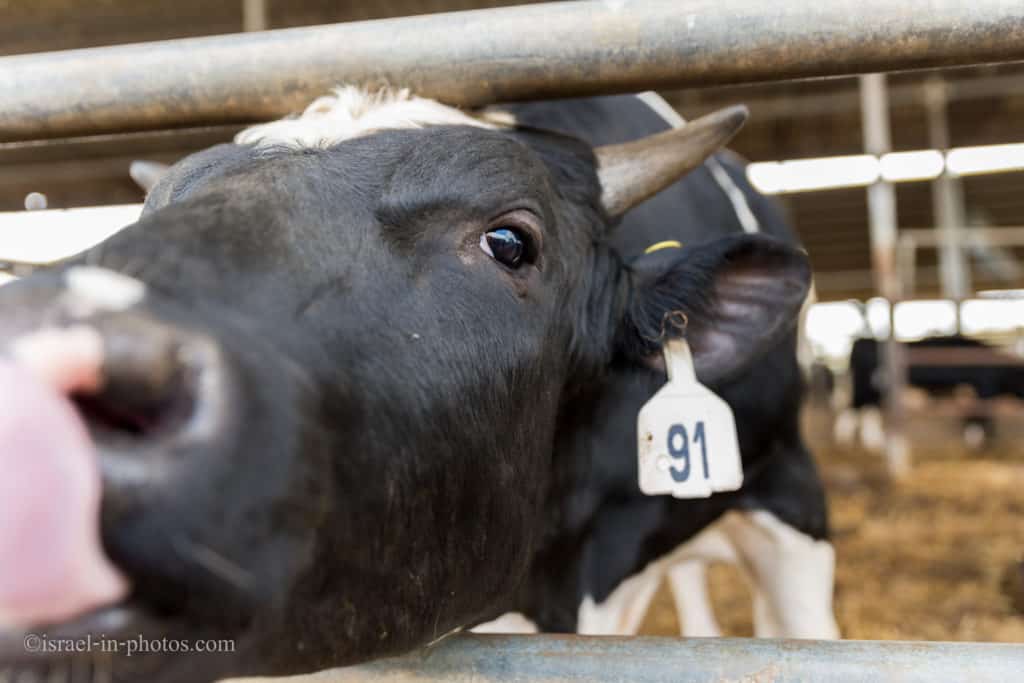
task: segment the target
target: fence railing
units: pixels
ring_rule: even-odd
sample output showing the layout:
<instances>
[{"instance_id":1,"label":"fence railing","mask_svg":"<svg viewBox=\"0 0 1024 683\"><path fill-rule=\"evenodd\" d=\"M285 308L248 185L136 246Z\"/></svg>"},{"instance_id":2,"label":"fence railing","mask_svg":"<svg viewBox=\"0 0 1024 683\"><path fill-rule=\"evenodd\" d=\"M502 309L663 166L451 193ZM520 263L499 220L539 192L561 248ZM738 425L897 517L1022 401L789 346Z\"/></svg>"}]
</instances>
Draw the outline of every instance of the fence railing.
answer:
<instances>
[{"instance_id":1,"label":"fence railing","mask_svg":"<svg viewBox=\"0 0 1024 683\"><path fill-rule=\"evenodd\" d=\"M961 681L976 683L1006 683L1019 680L1024 667L1024 646L1005 644L876 641L815 641L747 639L686 639L643 637L516 636L472 635L453 636L426 650L362 666L325 672L309 678L309 683L367 683L402 681L460 683L544 683L641 681L645 683L718 683L803 681L818 683L903 683Z\"/></svg>"},{"instance_id":2,"label":"fence railing","mask_svg":"<svg viewBox=\"0 0 1024 683\"><path fill-rule=\"evenodd\" d=\"M770 0L644 0L587 0L533 5L27 55L0 58L0 142L5 141L270 119L300 109L315 96L342 82L379 83L409 87L452 104L475 106L501 101L798 78L1024 60L1024 4L1015 0Z\"/></svg>"}]
</instances>

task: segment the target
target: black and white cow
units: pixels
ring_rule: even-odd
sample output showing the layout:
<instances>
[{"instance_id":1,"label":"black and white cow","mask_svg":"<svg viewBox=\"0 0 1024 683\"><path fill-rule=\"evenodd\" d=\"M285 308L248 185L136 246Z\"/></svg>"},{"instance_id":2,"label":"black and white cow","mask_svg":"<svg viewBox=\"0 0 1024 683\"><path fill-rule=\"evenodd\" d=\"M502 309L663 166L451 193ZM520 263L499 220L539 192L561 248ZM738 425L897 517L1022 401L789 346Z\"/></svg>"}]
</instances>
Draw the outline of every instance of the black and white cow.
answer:
<instances>
[{"instance_id":1,"label":"black and white cow","mask_svg":"<svg viewBox=\"0 0 1024 683\"><path fill-rule=\"evenodd\" d=\"M746 479L742 490L697 501L645 496L638 490L635 449L637 411L665 381L663 368L619 354L599 385L575 403L566 416L568 432L557 448L562 457L552 518L558 521L553 540L541 555L515 613L476 630L539 630L622 635L635 633L658 586L666 578L674 594L683 636L714 636L720 632L706 595L705 564L710 561L730 562L745 570L755 592L755 634L764 637L834 638L839 635L832 612L834 553L827 539L827 514L822 487L797 425L802 387L794 329L765 351L750 369L713 383L736 415ZM610 244L630 267L635 282L644 283L678 255L663 250L645 256L645 247L674 240L695 246L715 237L759 232L792 244L796 239L778 205L751 188L741 162L725 151L626 216ZM561 130L599 146L660 132L671 124L683 125L669 105L650 92L640 96L529 105L510 108L520 123Z\"/></svg>"},{"instance_id":2,"label":"black and white cow","mask_svg":"<svg viewBox=\"0 0 1024 683\"><path fill-rule=\"evenodd\" d=\"M982 341L958 335L926 338L904 344L907 359L906 382L909 387L919 389L934 397L948 396L960 389L969 389L976 398L984 400L1003 396L1024 399L1024 365L1017 359ZM848 444L858 437L863 447L880 452L886 440L881 411L882 398L887 386L882 359L883 346L875 339L861 338L854 341L851 350L849 366L850 399L848 407L836 417L835 434L837 441ZM988 414L981 412L963 417L962 430L965 445L976 450L982 448L995 437L995 424ZM936 362L932 355L951 356L954 364ZM968 355L958 362L955 356L964 352Z\"/></svg>"},{"instance_id":3,"label":"black and white cow","mask_svg":"<svg viewBox=\"0 0 1024 683\"><path fill-rule=\"evenodd\" d=\"M705 556L719 545L751 570L759 586L760 618L788 634L831 635L831 561L821 488L796 426L800 384L793 353L795 318L809 288L809 265L780 221L763 220L765 235L743 234L717 183L672 184L726 142L745 120L745 109L731 108L671 131L632 97L529 105L476 117L402 92L367 93L348 87L316 102L299 118L260 126L176 164L150 193L141 219L95 249L0 290L0 465L5 471L0 530L0 669L59 675L70 663L66 650L25 653L24 632L45 630L51 642L101 631L105 639L232 639L230 651L87 654L90 664L122 680L195 681L230 675L299 673L399 653L515 609L552 630L600 630L619 617L654 565L677 567L679 557ZM641 497L636 489L633 425L637 407L662 381L661 342L682 332L690 342L699 376L726 397L737 416L747 480L743 490L698 503ZM723 159L721 168L764 220L775 210L752 194L735 165ZM686 246L641 256L645 245L671 236ZM806 604L815 628L781 609ZM684 332L663 322L681 312L688 321Z\"/></svg>"}]
</instances>

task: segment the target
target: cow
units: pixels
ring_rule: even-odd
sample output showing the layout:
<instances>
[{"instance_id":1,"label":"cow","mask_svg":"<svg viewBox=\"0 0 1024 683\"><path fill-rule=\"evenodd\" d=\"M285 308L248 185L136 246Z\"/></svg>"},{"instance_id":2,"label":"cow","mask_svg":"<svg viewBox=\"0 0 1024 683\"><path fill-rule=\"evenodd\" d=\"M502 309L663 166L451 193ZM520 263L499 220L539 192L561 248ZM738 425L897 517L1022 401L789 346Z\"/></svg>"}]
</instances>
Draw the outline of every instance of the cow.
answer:
<instances>
[{"instance_id":1,"label":"cow","mask_svg":"<svg viewBox=\"0 0 1024 683\"><path fill-rule=\"evenodd\" d=\"M563 538L642 545L602 579L623 576L719 517L729 537L751 536L736 554L757 564L765 542L828 555L821 489L805 450L795 440L793 325L811 281L807 257L788 235L734 233L681 198L708 189L673 189L672 213L660 213L657 195L726 143L747 118L745 108L731 107L675 129L625 124L635 99L592 99L472 114L398 90L369 92L349 86L314 102L302 116L256 127L174 165L148 194L141 219L90 251L0 288L0 405L0 459L19 485L0 505L25 533L0 535L0 555L19 559L0 568L0 587L13 578L25 592L0 591L0 667L25 676L60 675L75 659L62 649L25 653L26 634L44 632L50 643L101 633L106 643L137 637L178 645L131 656L116 647L87 655L87 665L123 680L170 682L307 672L401 653L519 607L554 627L580 592L599 611L607 602L592 584L598 547L579 549L577 571L556 561ZM672 520L667 499L638 500L622 430L637 401L660 383L662 342L682 336L690 343L698 376L728 398L742 425L750 414L768 413L770 428L740 428L748 483L739 493L672 508L693 519ZM637 257L629 233L642 245L659 232L691 240L682 247ZM36 521L47 522L53 547L27 542ZM232 646L202 653L187 644L212 639ZM592 516L593 536L581 536L578 516ZM67 585L47 581L76 569Z\"/></svg>"},{"instance_id":2,"label":"cow","mask_svg":"<svg viewBox=\"0 0 1024 683\"><path fill-rule=\"evenodd\" d=\"M721 633L706 596L705 564L716 561L740 566L754 587L754 634L763 637L836 638L839 634L831 608L835 555L829 542L825 493L797 424L803 390L796 329L789 330L751 369L714 382L714 389L730 404L736 416L746 479L742 490L697 501L645 496L638 490L635 450L637 412L664 382L664 369L618 357L599 385L574 404L567 418L573 426L557 449L564 455L551 519L559 521L547 549L539 554L530 579L506 616L478 627L477 631L568 632L601 635L634 635L659 584L667 578L675 599L682 636L715 636ZM712 237L757 232L794 245L797 239L779 205L756 191L746 178L743 161L725 150L680 181L626 216L612 243L639 282L656 275L671 252L644 253L647 247L673 240L696 245ZM593 126L594 102L575 101L508 107L519 122L560 130L599 146L654 133L681 122L664 100L649 92L637 97L612 98L601 102L609 108L602 126Z\"/></svg>"},{"instance_id":3,"label":"cow","mask_svg":"<svg viewBox=\"0 0 1024 683\"><path fill-rule=\"evenodd\" d=\"M987 400L1002 396L1024 398L1024 366L1018 360L979 340L958 335L925 338L902 345L908 355L906 381L909 387L919 389L934 397L950 396L962 389L969 389L978 399ZM852 345L849 366L851 390L848 408L837 416L835 427L836 441L850 444L858 434L863 445L870 450L880 451L886 441L881 416L881 405L886 379L881 361L881 344L873 338L858 338ZM973 450L983 449L995 436L995 425L991 417L983 412L975 412L964 417L962 421L963 442ZM935 353L953 356L954 364L937 363L930 357ZM966 351L963 362L956 362L955 354Z\"/></svg>"}]
</instances>

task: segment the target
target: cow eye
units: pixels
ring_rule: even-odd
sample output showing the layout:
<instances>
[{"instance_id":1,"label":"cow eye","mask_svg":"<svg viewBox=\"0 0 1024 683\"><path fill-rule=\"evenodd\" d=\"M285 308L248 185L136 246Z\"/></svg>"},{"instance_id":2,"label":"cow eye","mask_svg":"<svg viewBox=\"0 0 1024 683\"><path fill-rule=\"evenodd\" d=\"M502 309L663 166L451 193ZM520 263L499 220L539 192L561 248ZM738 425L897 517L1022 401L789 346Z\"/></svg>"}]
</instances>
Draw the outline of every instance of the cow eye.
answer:
<instances>
[{"instance_id":1,"label":"cow eye","mask_svg":"<svg viewBox=\"0 0 1024 683\"><path fill-rule=\"evenodd\" d=\"M498 227L485 233L481 238L480 245L482 250L497 261L510 268L515 269L522 265L526 259L528 243L528 238L518 229L510 227Z\"/></svg>"}]
</instances>

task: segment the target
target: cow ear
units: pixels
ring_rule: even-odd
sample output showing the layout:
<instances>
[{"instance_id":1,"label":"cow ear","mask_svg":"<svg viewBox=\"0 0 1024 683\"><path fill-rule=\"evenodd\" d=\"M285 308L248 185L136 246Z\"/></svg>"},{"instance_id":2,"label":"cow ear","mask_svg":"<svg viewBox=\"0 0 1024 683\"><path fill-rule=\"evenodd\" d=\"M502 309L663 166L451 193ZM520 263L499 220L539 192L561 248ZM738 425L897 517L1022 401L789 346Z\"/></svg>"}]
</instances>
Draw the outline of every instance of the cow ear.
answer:
<instances>
[{"instance_id":1,"label":"cow ear","mask_svg":"<svg viewBox=\"0 0 1024 683\"><path fill-rule=\"evenodd\" d=\"M691 247L660 249L637 260L632 266L632 290L617 342L620 352L648 365L664 368L660 347L667 337L683 337L689 342L698 376L705 383L724 381L745 369L753 360L776 344L795 324L810 287L811 270L805 253L773 238L760 235L744 235L724 238Z\"/></svg>"}]
</instances>

